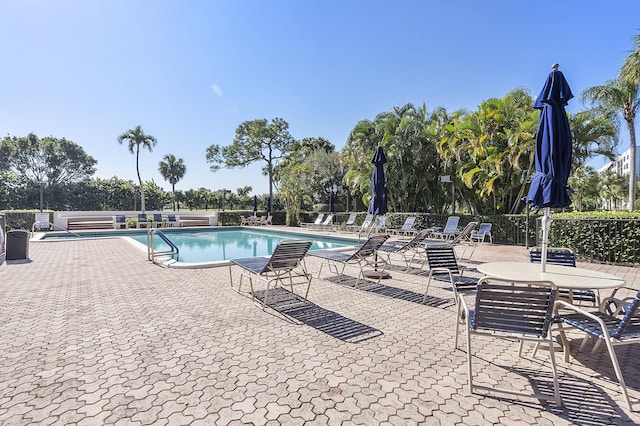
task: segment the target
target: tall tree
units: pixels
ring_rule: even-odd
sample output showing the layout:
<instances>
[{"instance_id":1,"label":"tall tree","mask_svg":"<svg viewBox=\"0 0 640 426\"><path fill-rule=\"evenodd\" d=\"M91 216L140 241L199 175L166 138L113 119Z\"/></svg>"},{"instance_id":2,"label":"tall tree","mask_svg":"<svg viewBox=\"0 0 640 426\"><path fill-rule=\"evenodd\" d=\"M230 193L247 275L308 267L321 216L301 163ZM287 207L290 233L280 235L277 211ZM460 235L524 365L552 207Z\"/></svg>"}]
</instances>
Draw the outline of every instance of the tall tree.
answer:
<instances>
[{"instance_id":1,"label":"tall tree","mask_svg":"<svg viewBox=\"0 0 640 426\"><path fill-rule=\"evenodd\" d=\"M639 93L640 89L640 84L630 82L622 77L608 82L604 85L591 87L582 92L581 98L586 101L596 104L606 111L616 110L621 114L627 125L630 137L629 190L628 210L633 212L636 196L636 143L635 120L636 115L640 101Z\"/></svg>"},{"instance_id":2,"label":"tall tree","mask_svg":"<svg viewBox=\"0 0 640 426\"><path fill-rule=\"evenodd\" d=\"M615 152L619 142L619 132L615 112L601 110L596 108L569 115L569 120L573 138L572 169L575 169L594 157L601 155L607 157L610 161L614 161L616 156Z\"/></svg>"},{"instance_id":3,"label":"tall tree","mask_svg":"<svg viewBox=\"0 0 640 426\"><path fill-rule=\"evenodd\" d=\"M167 154L159 164L159 171L163 178L172 185L172 207L174 211L176 207L175 186L184 176L186 172L186 168L183 159L178 159L172 154Z\"/></svg>"},{"instance_id":4,"label":"tall tree","mask_svg":"<svg viewBox=\"0 0 640 426\"><path fill-rule=\"evenodd\" d=\"M236 130L236 135L232 144L224 147L217 145L212 145L207 148L206 158L213 173L223 167L229 168L244 167L257 161L262 161L266 163L264 172L269 178L269 196L273 203L274 168L279 160L287 155L292 148L294 141L288 130L289 126L287 122L280 118L274 118L269 124L266 118L243 122Z\"/></svg>"},{"instance_id":5,"label":"tall tree","mask_svg":"<svg viewBox=\"0 0 640 426\"><path fill-rule=\"evenodd\" d=\"M620 77L631 84L640 85L640 34L633 37L634 43L634 47L630 55L626 58L622 67L620 71Z\"/></svg>"},{"instance_id":6,"label":"tall tree","mask_svg":"<svg viewBox=\"0 0 640 426\"><path fill-rule=\"evenodd\" d=\"M50 137L40 138L32 133L24 137L6 137L0 141L0 176L3 174L14 173L32 183L44 182L51 186L55 185L83 180L92 176L95 172L97 161L86 153L80 146L69 140Z\"/></svg>"},{"instance_id":7,"label":"tall tree","mask_svg":"<svg viewBox=\"0 0 640 426\"><path fill-rule=\"evenodd\" d=\"M136 170L140 188L141 196L141 212L145 214L145 199L144 188L139 169L139 157L141 146L152 152L153 148L157 143L156 137L145 134L140 125L139 125L132 129L127 131L118 136L118 143L123 144L126 140L128 143L128 148L131 153L136 155Z\"/></svg>"}]
</instances>

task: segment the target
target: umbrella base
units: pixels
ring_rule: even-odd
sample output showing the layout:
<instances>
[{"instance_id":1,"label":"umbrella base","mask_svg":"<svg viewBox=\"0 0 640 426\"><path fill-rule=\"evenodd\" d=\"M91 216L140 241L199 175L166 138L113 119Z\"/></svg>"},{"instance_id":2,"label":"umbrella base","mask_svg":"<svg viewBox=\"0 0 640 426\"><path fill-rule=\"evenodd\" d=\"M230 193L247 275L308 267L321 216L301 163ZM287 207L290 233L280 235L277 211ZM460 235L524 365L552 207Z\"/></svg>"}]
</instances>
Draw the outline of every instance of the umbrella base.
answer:
<instances>
[{"instance_id":1,"label":"umbrella base","mask_svg":"<svg viewBox=\"0 0 640 426\"><path fill-rule=\"evenodd\" d=\"M364 271L363 274L366 278L379 279L387 279L391 278L391 276L388 272L384 271L371 270L367 271Z\"/></svg>"}]
</instances>

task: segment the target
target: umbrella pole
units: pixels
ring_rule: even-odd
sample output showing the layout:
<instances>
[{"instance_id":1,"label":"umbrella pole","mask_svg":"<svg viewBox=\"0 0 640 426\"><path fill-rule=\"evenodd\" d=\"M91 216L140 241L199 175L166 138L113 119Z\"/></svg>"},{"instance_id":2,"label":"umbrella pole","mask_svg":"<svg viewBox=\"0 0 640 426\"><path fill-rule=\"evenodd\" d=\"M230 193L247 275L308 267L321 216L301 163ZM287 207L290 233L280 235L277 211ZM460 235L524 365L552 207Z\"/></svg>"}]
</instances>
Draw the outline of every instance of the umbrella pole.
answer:
<instances>
[{"instance_id":1,"label":"umbrella pole","mask_svg":"<svg viewBox=\"0 0 640 426\"><path fill-rule=\"evenodd\" d=\"M552 220L550 208L544 208L544 215L542 219L542 225L543 231L541 251L541 271L546 273L547 254L549 233Z\"/></svg>"}]
</instances>

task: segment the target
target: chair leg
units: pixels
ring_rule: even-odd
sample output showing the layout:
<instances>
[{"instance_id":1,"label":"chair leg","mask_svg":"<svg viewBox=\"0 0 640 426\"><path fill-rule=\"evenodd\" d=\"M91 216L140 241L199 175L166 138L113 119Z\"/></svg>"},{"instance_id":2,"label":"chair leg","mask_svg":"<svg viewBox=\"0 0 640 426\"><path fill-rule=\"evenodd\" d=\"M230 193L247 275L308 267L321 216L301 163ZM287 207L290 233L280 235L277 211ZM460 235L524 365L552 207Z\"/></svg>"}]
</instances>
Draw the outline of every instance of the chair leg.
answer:
<instances>
[{"instance_id":1,"label":"chair leg","mask_svg":"<svg viewBox=\"0 0 640 426\"><path fill-rule=\"evenodd\" d=\"M551 361L552 375L553 373L554 394L556 403L559 407L562 406L562 402L559 390L559 386L555 354L554 344L550 330L548 336L549 337L548 342ZM536 350L537 348L540 342L536 342Z\"/></svg>"},{"instance_id":2,"label":"chair leg","mask_svg":"<svg viewBox=\"0 0 640 426\"><path fill-rule=\"evenodd\" d=\"M470 331L468 326L466 326L467 353L467 361L468 383L468 389L470 393L473 393L472 372L472 363L471 344L471 340Z\"/></svg>"},{"instance_id":3,"label":"chair leg","mask_svg":"<svg viewBox=\"0 0 640 426\"><path fill-rule=\"evenodd\" d=\"M629 409L632 410L632 405L627 391L626 386L617 358L613 344L607 339L606 343L609 354L617 377L625 400Z\"/></svg>"},{"instance_id":4,"label":"chair leg","mask_svg":"<svg viewBox=\"0 0 640 426\"><path fill-rule=\"evenodd\" d=\"M428 291L430 284L432 276L430 272L424 295L422 302L422 304L425 304L427 300Z\"/></svg>"}]
</instances>

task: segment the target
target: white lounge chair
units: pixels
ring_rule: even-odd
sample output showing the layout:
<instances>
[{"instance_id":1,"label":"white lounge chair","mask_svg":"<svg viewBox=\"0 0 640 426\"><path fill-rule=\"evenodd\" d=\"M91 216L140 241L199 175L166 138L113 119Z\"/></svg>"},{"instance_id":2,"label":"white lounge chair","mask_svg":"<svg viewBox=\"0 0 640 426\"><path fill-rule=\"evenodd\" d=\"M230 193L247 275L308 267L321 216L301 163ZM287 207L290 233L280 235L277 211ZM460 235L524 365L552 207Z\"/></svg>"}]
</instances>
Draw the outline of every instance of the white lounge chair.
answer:
<instances>
[{"instance_id":1,"label":"white lounge chair","mask_svg":"<svg viewBox=\"0 0 640 426\"><path fill-rule=\"evenodd\" d=\"M316 218L314 222L308 222L300 223L300 226L303 227L312 227L317 226L321 224L324 218L324 213L319 213Z\"/></svg>"},{"instance_id":2,"label":"white lounge chair","mask_svg":"<svg viewBox=\"0 0 640 426\"><path fill-rule=\"evenodd\" d=\"M331 229L333 225L332 226L334 215L335 214L329 214L322 223L313 227L313 229L318 230L329 230Z\"/></svg>"},{"instance_id":3,"label":"white lounge chair","mask_svg":"<svg viewBox=\"0 0 640 426\"><path fill-rule=\"evenodd\" d=\"M415 222L417 218L414 216L410 216L405 219L404 224L399 228L386 228L386 231L392 234L409 235L415 235L418 231L414 227Z\"/></svg>"},{"instance_id":4,"label":"white lounge chair","mask_svg":"<svg viewBox=\"0 0 640 426\"><path fill-rule=\"evenodd\" d=\"M359 226L355 223L357 218L357 214L350 214L347 220L342 229L343 230L347 232L353 231L354 232L358 230Z\"/></svg>"},{"instance_id":5,"label":"white lounge chair","mask_svg":"<svg viewBox=\"0 0 640 426\"><path fill-rule=\"evenodd\" d=\"M430 237L443 240L453 239L456 235L460 218L459 216L449 216L445 225L444 229L432 232Z\"/></svg>"}]
</instances>

